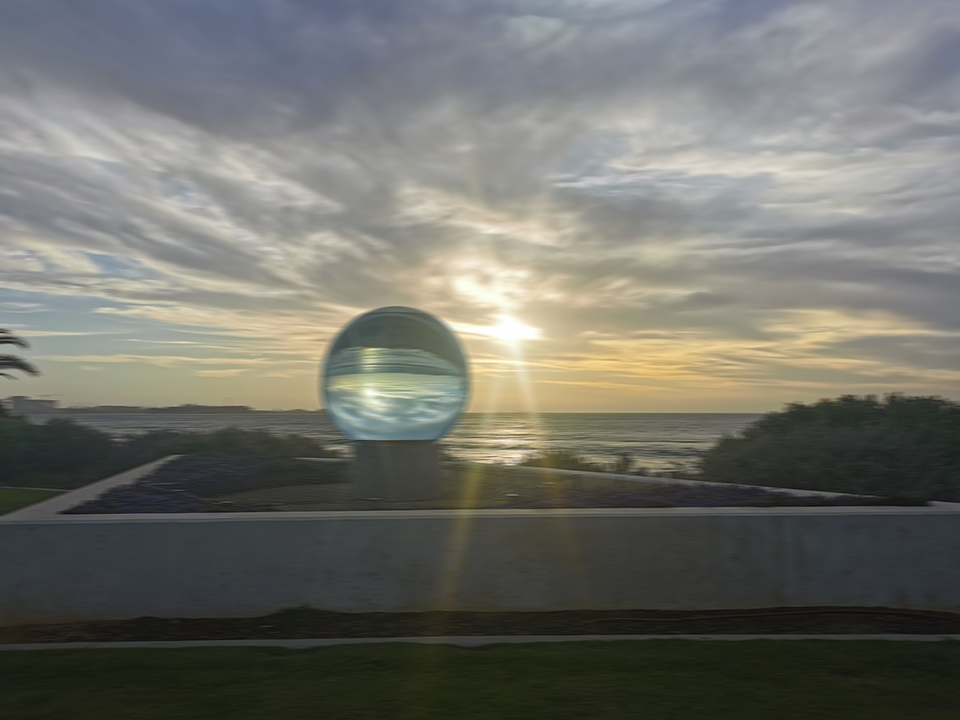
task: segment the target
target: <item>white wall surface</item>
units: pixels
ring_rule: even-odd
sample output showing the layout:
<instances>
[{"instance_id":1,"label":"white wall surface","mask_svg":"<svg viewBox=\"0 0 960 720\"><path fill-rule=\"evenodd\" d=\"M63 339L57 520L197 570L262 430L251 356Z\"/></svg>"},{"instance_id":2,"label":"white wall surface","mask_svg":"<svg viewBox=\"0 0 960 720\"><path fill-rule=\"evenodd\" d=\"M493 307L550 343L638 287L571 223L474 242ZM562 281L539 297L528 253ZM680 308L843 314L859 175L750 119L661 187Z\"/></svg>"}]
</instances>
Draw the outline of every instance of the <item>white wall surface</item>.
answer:
<instances>
[{"instance_id":1,"label":"white wall surface","mask_svg":"<svg viewBox=\"0 0 960 720\"><path fill-rule=\"evenodd\" d=\"M255 616L299 605L344 612L449 610L702 609L783 606L879 606L960 611L960 514L955 507L887 508L773 508L417 511L123 516L20 516L0 521L0 624L13 624L141 617Z\"/></svg>"}]
</instances>

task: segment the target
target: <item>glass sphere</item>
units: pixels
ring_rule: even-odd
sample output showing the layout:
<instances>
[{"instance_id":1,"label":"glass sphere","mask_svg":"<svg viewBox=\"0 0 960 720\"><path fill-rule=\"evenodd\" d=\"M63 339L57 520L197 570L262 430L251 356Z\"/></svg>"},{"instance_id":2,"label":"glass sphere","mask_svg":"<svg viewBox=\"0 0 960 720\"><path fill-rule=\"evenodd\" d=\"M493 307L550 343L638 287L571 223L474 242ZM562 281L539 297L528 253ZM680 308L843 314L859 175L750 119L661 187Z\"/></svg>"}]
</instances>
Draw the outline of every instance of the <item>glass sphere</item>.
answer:
<instances>
[{"instance_id":1,"label":"glass sphere","mask_svg":"<svg viewBox=\"0 0 960 720\"><path fill-rule=\"evenodd\" d=\"M457 420L468 395L468 374L464 354L453 332L438 319L422 311L404 307L385 307L363 314L349 323L330 346L322 376L322 394L327 411L336 425L345 435L354 440L397 441L431 441L441 438Z\"/></svg>"}]
</instances>

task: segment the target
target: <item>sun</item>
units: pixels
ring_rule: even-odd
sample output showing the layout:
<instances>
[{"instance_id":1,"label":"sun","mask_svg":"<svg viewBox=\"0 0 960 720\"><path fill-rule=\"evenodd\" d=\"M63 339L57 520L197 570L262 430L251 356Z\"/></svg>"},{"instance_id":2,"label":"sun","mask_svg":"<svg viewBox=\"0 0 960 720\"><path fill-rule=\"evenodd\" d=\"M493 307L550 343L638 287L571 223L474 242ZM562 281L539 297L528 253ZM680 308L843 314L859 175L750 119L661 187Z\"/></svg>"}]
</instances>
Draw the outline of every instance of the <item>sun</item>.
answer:
<instances>
[{"instance_id":1,"label":"sun","mask_svg":"<svg viewBox=\"0 0 960 720\"><path fill-rule=\"evenodd\" d=\"M490 327L486 329L486 334L497 339L505 341L515 341L539 338L541 334L540 330L523 324L511 317L503 317L499 324Z\"/></svg>"}]
</instances>

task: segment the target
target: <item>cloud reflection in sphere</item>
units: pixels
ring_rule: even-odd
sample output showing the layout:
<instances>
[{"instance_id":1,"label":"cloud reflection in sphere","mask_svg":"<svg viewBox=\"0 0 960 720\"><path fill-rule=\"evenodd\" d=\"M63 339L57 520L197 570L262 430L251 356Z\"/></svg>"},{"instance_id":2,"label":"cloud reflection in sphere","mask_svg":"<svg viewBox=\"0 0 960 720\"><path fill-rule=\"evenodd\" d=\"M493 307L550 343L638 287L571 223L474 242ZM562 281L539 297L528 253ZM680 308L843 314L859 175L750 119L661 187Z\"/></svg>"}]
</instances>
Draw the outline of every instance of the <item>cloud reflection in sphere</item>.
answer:
<instances>
[{"instance_id":1,"label":"cloud reflection in sphere","mask_svg":"<svg viewBox=\"0 0 960 720\"><path fill-rule=\"evenodd\" d=\"M322 393L328 413L339 429L352 440L385 441L431 441L441 438L456 421L467 399L468 383L466 360L458 341L446 325L431 315L412 308L387 306L360 316L347 325L333 343L327 357L322 378Z\"/></svg>"}]
</instances>

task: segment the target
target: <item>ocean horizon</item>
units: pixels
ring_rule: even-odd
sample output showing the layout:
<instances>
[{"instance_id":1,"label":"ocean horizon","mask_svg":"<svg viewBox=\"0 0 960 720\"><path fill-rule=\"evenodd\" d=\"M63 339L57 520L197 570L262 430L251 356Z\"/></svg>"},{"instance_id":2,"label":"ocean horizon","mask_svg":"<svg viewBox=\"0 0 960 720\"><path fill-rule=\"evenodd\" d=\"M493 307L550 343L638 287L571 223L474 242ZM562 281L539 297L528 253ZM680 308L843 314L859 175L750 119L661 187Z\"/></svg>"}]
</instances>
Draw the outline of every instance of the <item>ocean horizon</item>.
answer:
<instances>
[{"instance_id":1,"label":"ocean horizon","mask_svg":"<svg viewBox=\"0 0 960 720\"><path fill-rule=\"evenodd\" d=\"M627 452L634 457L636 465L659 471L694 461L723 435L736 432L760 417L761 413L605 413L555 412L532 414L521 412L466 412L439 445L455 456L470 461L490 463L517 463L541 450L560 448L576 451L594 462L612 462L620 453ZM282 435L295 434L313 438L329 446L349 453L350 441L341 434L324 412L252 411L233 414L193 413L150 413L37 415L30 418L39 423L54 417L66 417L117 437L134 435L156 430L207 431L230 427L248 430L262 430Z\"/></svg>"}]
</instances>

